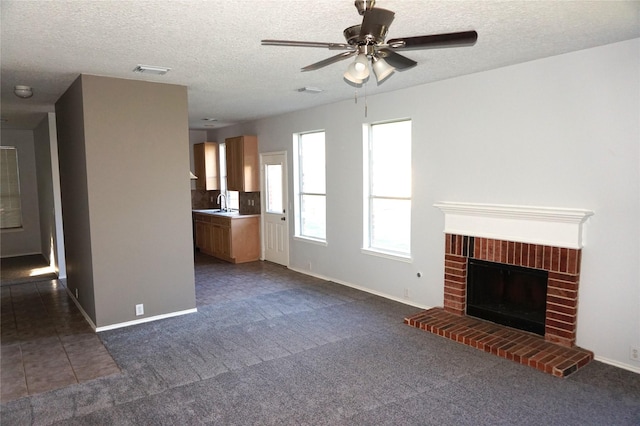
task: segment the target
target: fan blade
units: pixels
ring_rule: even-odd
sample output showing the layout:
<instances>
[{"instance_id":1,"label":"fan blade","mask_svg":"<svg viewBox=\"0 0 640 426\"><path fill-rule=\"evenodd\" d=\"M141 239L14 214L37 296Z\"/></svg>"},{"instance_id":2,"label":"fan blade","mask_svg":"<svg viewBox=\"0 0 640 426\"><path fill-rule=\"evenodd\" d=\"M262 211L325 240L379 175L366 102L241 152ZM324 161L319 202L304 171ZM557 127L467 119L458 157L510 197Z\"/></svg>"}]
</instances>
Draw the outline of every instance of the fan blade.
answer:
<instances>
[{"instance_id":1,"label":"fan blade","mask_svg":"<svg viewBox=\"0 0 640 426\"><path fill-rule=\"evenodd\" d=\"M371 37L378 43L383 43L390 26L394 19L395 13L385 9L375 8L365 12L362 24L360 30L360 37L364 39L367 35Z\"/></svg>"},{"instance_id":2,"label":"fan blade","mask_svg":"<svg viewBox=\"0 0 640 426\"><path fill-rule=\"evenodd\" d=\"M467 31L461 32L420 36L392 39L387 42L390 48L407 50L412 49L420 49L443 48L454 47L471 46L476 43L478 36L477 31Z\"/></svg>"},{"instance_id":3,"label":"fan blade","mask_svg":"<svg viewBox=\"0 0 640 426\"><path fill-rule=\"evenodd\" d=\"M356 54L357 53L354 49L353 51L343 52L339 54L323 60L310 65L306 66L301 69L303 72L308 71L316 70L331 64L347 58Z\"/></svg>"},{"instance_id":4,"label":"fan blade","mask_svg":"<svg viewBox=\"0 0 640 426\"><path fill-rule=\"evenodd\" d=\"M417 65L417 62L414 61L387 48L383 48L378 50L378 56L386 61L390 65L398 70L403 70Z\"/></svg>"},{"instance_id":5,"label":"fan blade","mask_svg":"<svg viewBox=\"0 0 640 426\"><path fill-rule=\"evenodd\" d=\"M351 49L352 46L342 43L336 43L314 42L301 41L279 40L272 40L268 39L266 40L261 40L261 45L284 46L307 47L312 47L327 48L331 50L338 50Z\"/></svg>"}]
</instances>

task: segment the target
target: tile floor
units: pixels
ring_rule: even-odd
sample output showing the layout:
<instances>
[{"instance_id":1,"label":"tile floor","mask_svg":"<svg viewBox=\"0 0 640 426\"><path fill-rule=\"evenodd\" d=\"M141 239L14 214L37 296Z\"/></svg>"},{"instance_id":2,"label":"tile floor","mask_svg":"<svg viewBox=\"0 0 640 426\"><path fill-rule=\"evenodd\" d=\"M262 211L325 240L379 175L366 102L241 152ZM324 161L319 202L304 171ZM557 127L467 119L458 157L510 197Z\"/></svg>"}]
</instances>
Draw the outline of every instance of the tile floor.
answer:
<instances>
[{"instance_id":1,"label":"tile floor","mask_svg":"<svg viewBox=\"0 0 640 426\"><path fill-rule=\"evenodd\" d=\"M41 254L32 255L4 258L0 259L0 286L12 285L20 283L56 279L57 275L49 266L49 264Z\"/></svg>"},{"instance_id":2,"label":"tile floor","mask_svg":"<svg viewBox=\"0 0 640 426\"><path fill-rule=\"evenodd\" d=\"M88 324L63 287L56 279L1 287L0 308L1 351L0 372L0 399L2 403L19 398L114 374L119 374L120 370L98 336Z\"/></svg>"}]
</instances>

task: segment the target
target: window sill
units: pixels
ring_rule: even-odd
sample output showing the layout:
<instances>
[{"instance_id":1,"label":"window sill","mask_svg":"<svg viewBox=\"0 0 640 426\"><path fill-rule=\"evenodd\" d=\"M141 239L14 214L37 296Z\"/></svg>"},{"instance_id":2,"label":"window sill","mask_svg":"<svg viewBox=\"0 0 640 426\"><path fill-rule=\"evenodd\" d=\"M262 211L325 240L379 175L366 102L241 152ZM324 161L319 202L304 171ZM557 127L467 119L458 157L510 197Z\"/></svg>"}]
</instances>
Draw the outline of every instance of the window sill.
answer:
<instances>
[{"instance_id":1,"label":"window sill","mask_svg":"<svg viewBox=\"0 0 640 426\"><path fill-rule=\"evenodd\" d=\"M382 251L369 248L362 248L361 251L364 254L370 255L403 262L408 263L412 263L413 260L410 254L404 255L396 253Z\"/></svg>"},{"instance_id":2,"label":"window sill","mask_svg":"<svg viewBox=\"0 0 640 426\"><path fill-rule=\"evenodd\" d=\"M315 239L313 238L301 236L294 236L293 239L299 241L310 243L322 246L326 246L328 245L326 240Z\"/></svg>"}]
</instances>

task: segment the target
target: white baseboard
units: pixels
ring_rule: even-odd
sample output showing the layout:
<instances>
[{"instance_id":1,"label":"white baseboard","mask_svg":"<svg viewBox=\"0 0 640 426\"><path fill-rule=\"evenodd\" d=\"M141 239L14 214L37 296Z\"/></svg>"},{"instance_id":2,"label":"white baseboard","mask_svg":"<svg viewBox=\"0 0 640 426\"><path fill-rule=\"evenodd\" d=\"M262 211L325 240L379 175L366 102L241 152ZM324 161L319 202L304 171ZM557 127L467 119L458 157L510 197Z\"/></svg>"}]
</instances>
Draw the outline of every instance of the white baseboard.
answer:
<instances>
[{"instance_id":1,"label":"white baseboard","mask_svg":"<svg viewBox=\"0 0 640 426\"><path fill-rule=\"evenodd\" d=\"M198 312L196 307L191 309L183 310L165 314L158 315L130 321L99 327L94 330L97 332L99 332L116 329L130 326L140 324L173 317L189 314Z\"/></svg>"},{"instance_id":2,"label":"white baseboard","mask_svg":"<svg viewBox=\"0 0 640 426\"><path fill-rule=\"evenodd\" d=\"M85 319L90 325L95 332L96 330L96 326L92 320L85 311L78 301L75 296L67 286L65 281L59 280L64 286L66 290L67 293L81 313Z\"/></svg>"},{"instance_id":3,"label":"white baseboard","mask_svg":"<svg viewBox=\"0 0 640 426\"><path fill-rule=\"evenodd\" d=\"M107 326L97 327L82 307L66 285L63 283L67 293L81 312L83 316L95 332L99 332L116 329L158 320L197 312L197 308L174 312L130 321L108 325Z\"/></svg>"},{"instance_id":4,"label":"white baseboard","mask_svg":"<svg viewBox=\"0 0 640 426\"><path fill-rule=\"evenodd\" d=\"M289 267L290 270L297 272L327 281L333 282L368 293L388 299L407 305L422 309L429 309L433 307L417 304L408 300L400 298L381 292L364 287L351 283L317 274L310 271L296 268L292 267Z\"/></svg>"},{"instance_id":5,"label":"white baseboard","mask_svg":"<svg viewBox=\"0 0 640 426\"><path fill-rule=\"evenodd\" d=\"M614 360L609 359L604 357L596 356L594 354L594 360L607 364L639 374L640 374L640 367L638 367L624 363Z\"/></svg>"}]
</instances>

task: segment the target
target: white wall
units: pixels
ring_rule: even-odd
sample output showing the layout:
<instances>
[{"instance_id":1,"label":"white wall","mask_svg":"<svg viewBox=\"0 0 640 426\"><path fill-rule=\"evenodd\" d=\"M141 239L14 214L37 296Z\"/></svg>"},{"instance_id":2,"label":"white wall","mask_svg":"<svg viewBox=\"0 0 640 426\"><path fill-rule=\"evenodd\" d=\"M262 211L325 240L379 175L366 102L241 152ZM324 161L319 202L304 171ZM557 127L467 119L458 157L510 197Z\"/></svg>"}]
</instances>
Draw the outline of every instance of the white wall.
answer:
<instances>
[{"instance_id":1,"label":"white wall","mask_svg":"<svg viewBox=\"0 0 640 426\"><path fill-rule=\"evenodd\" d=\"M38 189L41 249L43 255L61 279L66 278L66 268L64 252L64 237L62 227L62 217L60 197L59 166L58 162L57 141L55 122L55 113L48 113L33 131L35 151L36 170Z\"/></svg>"},{"instance_id":2,"label":"white wall","mask_svg":"<svg viewBox=\"0 0 640 426\"><path fill-rule=\"evenodd\" d=\"M209 132L209 137L220 139L241 134L258 134L260 152L291 150L291 133L322 128L326 129L327 165L327 247L291 240L291 268L305 270L310 261L312 273L402 300L405 287L409 292L407 303L422 306L443 306L443 214L432 205L440 200L592 209L596 213L587 224L587 239L583 254L579 301L578 345L594 351L598 359L640 372L640 364L629 359L630 345L640 346L640 69L640 39L618 43L375 96L368 98L368 117L364 118L364 104L348 101ZM413 119L413 157L412 264L362 254L362 123L406 117ZM422 64L409 72L427 72L428 64Z\"/></svg>"},{"instance_id":3,"label":"white wall","mask_svg":"<svg viewBox=\"0 0 640 426\"><path fill-rule=\"evenodd\" d=\"M1 230L1 236L0 253L2 257L8 257L41 253L38 195L38 188L36 174L36 163L33 132L29 130L2 130L1 139L1 144L7 146L16 146L18 153L18 162L21 197L22 219L23 225L21 229Z\"/></svg>"}]
</instances>

